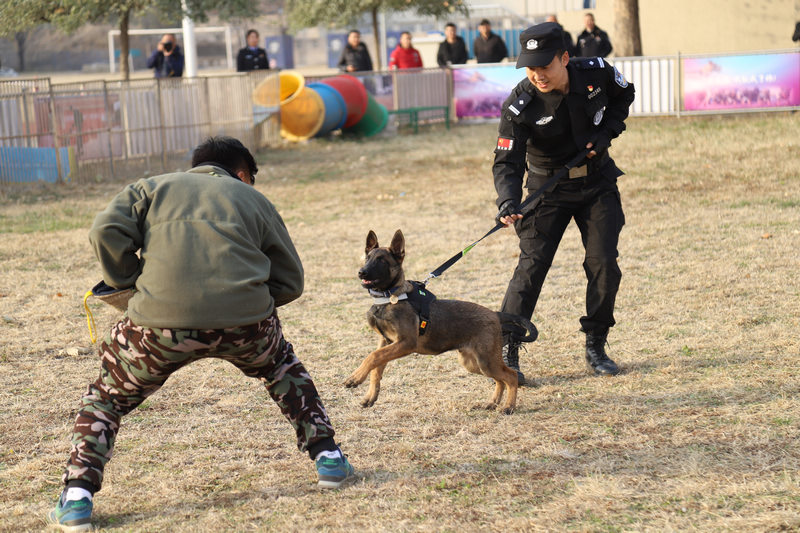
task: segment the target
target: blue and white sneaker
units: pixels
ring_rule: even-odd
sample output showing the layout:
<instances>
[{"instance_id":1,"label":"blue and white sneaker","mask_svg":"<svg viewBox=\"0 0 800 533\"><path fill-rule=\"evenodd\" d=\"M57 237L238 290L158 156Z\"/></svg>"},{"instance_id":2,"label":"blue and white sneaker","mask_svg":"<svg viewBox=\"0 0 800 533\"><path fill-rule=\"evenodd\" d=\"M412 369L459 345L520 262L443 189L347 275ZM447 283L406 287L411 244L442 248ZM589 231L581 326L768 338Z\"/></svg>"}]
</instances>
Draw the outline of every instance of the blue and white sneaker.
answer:
<instances>
[{"instance_id":1,"label":"blue and white sneaker","mask_svg":"<svg viewBox=\"0 0 800 533\"><path fill-rule=\"evenodd\" d=\"M323 451L318 454L315 463L319 478L318 486L322 488L339 488L346 480L354 478L355 474L354 469L347 459L340 450L335 451Z\"/></svg>"},{"instance_id":2,"label":"blue and white sneaker","mask_svg":"<svg viewBox=\"0 0 800 533\"><path fill-rule=\"evenodd\" d=\"M72 500L64 501L66 489L59 498L54 509L48 514L48 524L59 528L63 531L69 533L92 530L91 519L93 504L91 498L84 498L77 500Z\"/></svg>"}]
</instances>

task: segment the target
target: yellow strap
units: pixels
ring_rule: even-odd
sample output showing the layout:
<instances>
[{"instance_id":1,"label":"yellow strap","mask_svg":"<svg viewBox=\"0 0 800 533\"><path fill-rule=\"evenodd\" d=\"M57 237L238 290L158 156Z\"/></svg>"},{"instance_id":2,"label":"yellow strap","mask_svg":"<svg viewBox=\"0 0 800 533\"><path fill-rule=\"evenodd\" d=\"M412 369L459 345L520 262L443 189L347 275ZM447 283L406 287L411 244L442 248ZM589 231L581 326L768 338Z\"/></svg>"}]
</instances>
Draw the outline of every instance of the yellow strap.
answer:
<instances>
[{"instance_id":1,"label":"yellow strap","mask_svg":"<svg viewBox=\"0 0 800 533\"><path fill-rule=\"evenodd\" d=\"M91 342L94 343L96 342L96 326L93 315L87 303L88 297L92 295L92 291L90 290L86 292L83 300L84 306L87 316L87 323Z\"/></svg>"}]
</instances>

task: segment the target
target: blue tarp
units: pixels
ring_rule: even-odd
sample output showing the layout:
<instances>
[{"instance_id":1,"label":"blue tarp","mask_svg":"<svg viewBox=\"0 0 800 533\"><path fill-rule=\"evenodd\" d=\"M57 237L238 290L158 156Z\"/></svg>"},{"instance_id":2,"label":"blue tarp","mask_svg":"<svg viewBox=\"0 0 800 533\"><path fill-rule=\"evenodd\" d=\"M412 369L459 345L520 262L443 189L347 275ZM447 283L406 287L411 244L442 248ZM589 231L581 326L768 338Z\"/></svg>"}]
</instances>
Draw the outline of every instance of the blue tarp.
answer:
<instances>
[{"instance_id":1,"label":"blue tarp","mask_svg":"<svg viewBox=\"0 0 800 533\"><path fill-rule=\"evenodd\" d=\"M35 182L41 181L56 183L59 177L55 148L6 147L0 145L0 182L13 183ZM68 148L59 148L61 162L62 174L65 181L69 181L70 170Z\"/></svg>"}]
</instances>

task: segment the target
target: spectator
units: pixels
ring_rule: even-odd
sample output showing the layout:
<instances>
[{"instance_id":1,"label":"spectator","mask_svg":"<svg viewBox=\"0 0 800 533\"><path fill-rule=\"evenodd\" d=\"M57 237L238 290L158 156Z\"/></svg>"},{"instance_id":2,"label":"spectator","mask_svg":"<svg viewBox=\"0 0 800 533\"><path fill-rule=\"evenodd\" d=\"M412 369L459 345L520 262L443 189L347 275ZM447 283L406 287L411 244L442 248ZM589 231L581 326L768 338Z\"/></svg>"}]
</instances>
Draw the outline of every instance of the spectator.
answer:
<instances>
[{"instance_id":1,"label":"spectator","mask_svg":"<svg viewBox=\"0 0 800 533\"><path fill-rule=\"evenodd\" d=\"M793 42L800 42L800 22L797 22L795 28L794 33L792 37Z\"/></svg>"},{"instance_id":2,"label":"spectator","mask_svg":"<svg viewBox=\"0 0 800 533\"><path fill-rule=\"evenodd\" d=\"M182 77L184 66L184 57L179 45L176 44L176 34L168 33L163 35L157 46L157 50L149 57L146 63L147 68L154 68L154 73L156 78L176 77Z\"/></svg>"},{"instance_id":3,"label":"spectator","mask_svg":"<svg viewBox=\"0 0 800 533\"><path fill-rule=\"evenodd\" d=\"M408 32L403 32L400 37L400 41L398 45L392 52L390 56L389 69L403 69L422 68L423 66L420 54L411 44L411 34Z\"/></svg>"},{"instance_id":4,"label":"spectator","mask_svg":"<svg viewBox=\"0 0 800 533\"><path fill-rule=\"evenodd\" d=\"M292 344L284 338L276 309L297 299L304 290L303 266L282 219L272 203L253 187L257 166L251 153L236 138L209 138L194 150L191 170L142 179L125 187L95 219L89 237L108 286L121 290L132 288L128 309L99 346L101 373L83 396L75 419L70 456L62 479L66 487L47 520L66 531L90 530L93 494L101 489L105 466L110 459L122 418L156 392L174 372L197 360L213 357L232 363L246 375L260 380L294 429L298 448L316 462L320 488L336 488L354 475L352 467L335 442L333 428L310 375L295 354ZM229 420L230 428L243 421Z\"/></svg>"},{"instance_id":5,"label":"spectator","mask_svg":"<svg viewBox=\"0 0 800 533\"><path fill-rule=\"evenodd\" d=\"M577 51L579 56L584 57L606 57L613 49L609 39L607 33L595 25L595 20L593 14L588 13L584 16L585 30L577 37Z\"/></svg>"},{"instance_id":6,"label":"spectator","mask_svg":"<svg viewBox=\"0 0 800 533\"><path fill-rule=\"evenodd\" d=\"M479 25L479 29L480 35L475 39L473 47L475 57L478 63L497 63L508 57L508 53L506 45L500 37L491 31L491 24L487 19L483 19Z\"/></svg>"},{"instance_id":7,"label":"spectator","mask_svg":"<svg viewBox=\"0 0 800 533\"><path fill-rule=\"evenodd\" d=\"M577 57L577 52L570 33L564 30L563 26L559 23L555 14L551 14L546 17L546 22L553 22L558 24L562 31L564 38L565 49L569 54L570 57Z\"/></svg>"},{"instance_id":8,"label":"spectator","mask_svg":"<svg viewBox=\"0 0 800 533\"><path fill-rule=\"evenodd\" d=\"M439 46L437 54L437 62L439 66L448 66L456 64L465 64L468 58L468 54L464 40L456 34L456 25L450 21L445 27L445 40Z\"/></svg>"},{"instance_id":9,"label":"spectator","mask_svg":"<svg viewBox=\"0 0 800 533\"><path fill-rule=\"evenodd\" d=\"M241 72L257 70L265 70L269 69L269 62L266 50L258 47L260 37L258 31L254 29L249 29L246 34L246 40L247 46L243 48L238 52L237 61L237 71Z\"/></svg>"},{"instance_id":10,"label":"spectator","mask_svg":"<svg viewBox=\"0 0 800 533\"><path fill-rule=\"evenodd\" d=\"M348 34L347 39L347 43L344 48L338 65L339 69L346 72L367 71L372 71L373 67L371 59L366 45L360 41L361 33L357 30L353 29Z\"/></svg>"}]
</instances>

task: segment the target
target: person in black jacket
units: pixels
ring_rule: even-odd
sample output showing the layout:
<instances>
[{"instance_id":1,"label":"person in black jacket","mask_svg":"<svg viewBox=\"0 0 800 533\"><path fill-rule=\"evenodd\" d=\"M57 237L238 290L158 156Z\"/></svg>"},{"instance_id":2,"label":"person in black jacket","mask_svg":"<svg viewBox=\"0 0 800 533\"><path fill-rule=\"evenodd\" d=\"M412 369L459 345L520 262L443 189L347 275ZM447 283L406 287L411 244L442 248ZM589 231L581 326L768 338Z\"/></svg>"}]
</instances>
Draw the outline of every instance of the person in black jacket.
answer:
<instances>
[{"instance_id":1,"label":"person in black jacket","mask_svg":"<svg viewBox=\"0 0 800 533\"><path fill-rule=\"evenodd\" d=\"M265 70L269 69L269 62L266 50L258 47L260 35L258 31L254 29L249 29L246 34L246 40L247 46L239 50L237 58L237 71L241 72L257 70Z\"/></svg>"},{"instance_id":2,"label":"person in black jacket","mask_svg":"<svg viewBox=\"0 0 800 533\"><path fill-rule=\"evenodd\" d=\"M566 47L566 51L569 52L570 57L577 57L578 55L573 41L571 35L568 31L564 30L563 26L559 24L563 33ZM545 21L558 23L557 17L555 14L551 14L546 17Z\"/></svg>"},{"instance_id":3,"label":"person in black jacket","mask_svg":"<svg viewBox=\"0 0 800 533\"><path fill-rule=\"evenodd\" d=\"M613 49L607 33L595 25L595 20L593 14L587 13L584 17L585 30L578 36L576 45L579 57L606 57Z\"/></svg>"},{"instance_id":4,"label":"person in black jacket","mask_svg":"<svg viewBox=\"0 0 800 533\"><path fill-rule=\"evenodd\" d=\"M508 52L505 44L501 37L491 31L491 24L487 19L483 19L479 25L479 30L480 34L475 40L473 44L473 49L475 57L478 63L496 63L509 56Z\"/></svg>"},{"instance_id":5,"label":"person in black jacket","mask_svg":"<svg viewBox=\"0 0 800 533\"><path fill-rule=\"evenodd\" d=\"M366 45L360 41L361 33L357 30L352 30L348 33L347 42L344 48L338 65L339 69L345 72L368 71L372 71L373 67L371 59Z\"/></svg>"},{"instance_id":6,"label":"person in black jacket","mask_svg":"<svg viewBox=\"0 0 800 533\"><path fill-rule=\"evenodd\" d=\"M168 33L163 35L157 46L157 48L146 61L146 67L154 69L154 74L156 78L176 77L181 77L184 69L184 57L180 48L176 43L176 36L172 33Z\"/></svg>"},{"instance_id":7,"label":"person in black jacket","mask_svg":"<svg viewBox=\"0 0 800 533\"><path fill-rule=\"evenodd\" d=\"M453 22L448 22L445 27L445 40L439 46L437 54L437 62L439 66L447 66L457 64L465 64L468 58L468 54L464 40L456 34L457 27Z\"/></svg>"},{"instance_id":8,"label":"person in black jacket","mask_svg":"<svg viewBox=\"0 0 800 533\"><path fill-rule=\"evenodd\" d=\"M521 49L516 68L525 67L527 76L514 89L503 105L493 168L498 210L496 220L507 226L513 224L520 240L519 260L503 300L501 311L531 318L544 281L567 225L574 219L580 231L585 250L584 269L587 277L586 314L579 321L586 336L585 358L592 371L599 375L616 375L620 369L607 355L604 348L609 328L615 324L613 312L621 275L617 262L619 234L625 222L616 181L622 173L607 152L611 141L624 131L629 108L634 99L634 87L612 65L597 57L570 60L561 28L557 23L549 22L530 27L520 35ZM585 148L590 150L586 157L522 211L520 207L524 187L531 193L537 190ZM519 370L519 342L507 337L503 353L507 365L517 371L521 385L525 377Z\"/></svg>"}]
</instances>

